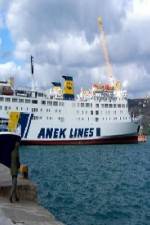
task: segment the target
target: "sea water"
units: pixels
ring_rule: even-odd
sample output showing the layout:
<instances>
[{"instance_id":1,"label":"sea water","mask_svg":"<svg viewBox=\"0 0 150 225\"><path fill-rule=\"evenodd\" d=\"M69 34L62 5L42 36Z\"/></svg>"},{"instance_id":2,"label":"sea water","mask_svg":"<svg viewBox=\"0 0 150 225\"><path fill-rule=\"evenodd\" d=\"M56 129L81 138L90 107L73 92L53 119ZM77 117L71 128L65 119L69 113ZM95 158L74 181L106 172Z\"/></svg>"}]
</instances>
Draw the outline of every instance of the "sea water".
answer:
<instances>
[{"instance_id":1,"label":"sea water","mask_svg":"<svg viewBox=\"0 0 150 225\"><path fill-rule=\"evenodd\" d=\"M39 202L51 212L54 214L57 219L68 225L150 225L150 139L147 143L124 145L96 145L74 146L21 146L20 151L21 163L27 164L29 168L29 176L38 186L38 190Z\"/></svg>"}]
</instances>

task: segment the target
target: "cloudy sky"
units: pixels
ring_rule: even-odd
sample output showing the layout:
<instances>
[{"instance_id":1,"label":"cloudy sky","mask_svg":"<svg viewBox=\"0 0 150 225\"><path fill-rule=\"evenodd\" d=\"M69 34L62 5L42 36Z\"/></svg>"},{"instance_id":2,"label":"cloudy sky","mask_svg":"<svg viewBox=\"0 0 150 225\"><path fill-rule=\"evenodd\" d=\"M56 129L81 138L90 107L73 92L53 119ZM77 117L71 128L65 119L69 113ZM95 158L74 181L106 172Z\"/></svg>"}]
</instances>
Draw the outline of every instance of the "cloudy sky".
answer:
<instances>
[{"instance_id":1,"label":"cloudy sky","mask_svg":"<svg viewBox=\"0 0 150 225\"><path fill-rule=\"evenodd\" d=\"M63 81L61 75L72 75L74 79L77 92L81 87L88 88L95 82L104 82L108 81L108 76L106 72L104 59L100 43L100 35L97 22L98 16L102 16L110 57L113 67L114 78L125 84L130 97L142 96L150 95L150 0L69 0L0 0L0 79L6 79L11 76L15 76L16 86L31 87L30 62L30 56L34 55L35 73L36 82L37 86L46 88L51 86L52 81Z\"/></svg>"}]
</instances>

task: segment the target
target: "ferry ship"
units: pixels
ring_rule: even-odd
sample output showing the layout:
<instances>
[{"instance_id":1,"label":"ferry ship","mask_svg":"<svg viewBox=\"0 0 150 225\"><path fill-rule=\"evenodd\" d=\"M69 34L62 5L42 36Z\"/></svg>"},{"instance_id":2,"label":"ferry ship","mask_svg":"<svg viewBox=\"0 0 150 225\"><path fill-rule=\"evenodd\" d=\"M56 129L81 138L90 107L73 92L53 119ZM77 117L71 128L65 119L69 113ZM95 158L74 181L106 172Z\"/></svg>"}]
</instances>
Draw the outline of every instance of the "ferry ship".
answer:
<instances>
[{"instance_id":1,"label":"ferry ship","mask_svg":"<svg viewBox=\"0 0 150 225\"><path fill-rule=\"evenodd\" d=\"M0 82L0 117L6 118L11 117L12 123L8 125L10 131L15 131L20 125L21 132L22 144L31 145L54 145L77 144L100 144L123 143L138 143L138 134L140 127L141 118L130 115L128 107L127 92L121 88L120 82L114 82L111 84L95 84L88 90L81 89L79 94L75 95L73 77L69 76L63 76L64 82L63 88L60 82L53 82L51 88L45 91L14 88L13 80L4 82Z\"/></svg>"}]
</instances>

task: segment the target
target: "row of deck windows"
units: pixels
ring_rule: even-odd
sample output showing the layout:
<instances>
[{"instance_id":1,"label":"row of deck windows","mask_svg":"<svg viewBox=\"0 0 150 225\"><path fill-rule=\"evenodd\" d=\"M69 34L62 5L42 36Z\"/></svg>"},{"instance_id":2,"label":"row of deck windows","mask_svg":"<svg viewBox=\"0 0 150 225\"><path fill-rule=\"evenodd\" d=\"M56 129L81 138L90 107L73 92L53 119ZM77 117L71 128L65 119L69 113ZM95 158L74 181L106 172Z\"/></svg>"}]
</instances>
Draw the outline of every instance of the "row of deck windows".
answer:
<instances>
[{"instance_id":1,"label":"row of deck windows","mask_svg":"<svg viewBox=\"0 0 150 225\"><path fill-rule=\"evenodd\" d=\"M109 115L113 114L115 115L117 114L116 110L111 112L109 111L104 111L106 112L95 110L97 111L90 110L92 111L81 111L77 110L76 113L79 114L86 115L90 113L92 115L100 115L104 114ZM19 110L20 108L20 111L25 110L25 111L29 111L31 110L33 112L41 112L43 111L42 107L41 109L35 108L30 109L27 107L26 109L22 107L18 108L20 107L16 107L16 110ZM0 110L4 109L5 110L11 110L11 106L3 106L5 107L0 106ZM56 109L55 112L56 113L60 113L63 112L59 109ZM46 112L51 112L51 110L52 109L48 108L47 107ZM122 114L125 112L123 110L119 110L121 111L117 113L120 114L118 113Z\"/></svg>"},{"instance_id":2,"label":"row of deck windows","mask_svg":"<svg viewBox=\"0 0 150 225\"><path fill-rule=\"evenodd\" d=\"M98 103L94 106L97 108L99 108L101 106L103 108L126 108L127 106L127 104L98 104ZM38 104L38 100L34 99L33 100L20 98L21 99L13 98L12 97L12 102L27 103ZM42 99L41 104L46 105L46 104L50 106L64 106L64 102L52 101L47 101L43 100ZM73 103L72 106L75 107L75 106L80 107L92 107L92 103ZM5 97L7 98L1 97L0 96L0 101L10 102L11 100L11 98Z\"/></svg>"},{"instance_id":3,"label":"row of deck windows","mask_svg":"<svg viewBox=\"0 0 150 225\"><path fill-rule=\"evenodd\" d=\"M99 103L95 104L95 107L98 108L100 107L105 108L125 108L129 106L126 104L97 104ZM92 107L92 103L78 103L77 102L77 107ZM74 108L76 105L74 102L72 105Z\"/></svg>"},{"instance_id":4,"label":"row of deck windows","mask_svg":"<svg viewBox=\"0 0 150 225\"><path fill-rule=\"evenodd\" d=\"M34 99L33 100L20 98L21 99L15 98L11 98L13 99L6 97L7 98L1 97L0 98L1 103L3 101L7 102L11 102L12 99L12 102L27 103L38 104L38 100ZM42 99L41 104L46 105L46 104L50 106L53 106L51 105L56 106L64 106L64 102L52 101L47 101L43 100Z\"/></svg>"},{"instance_id":5,"label":"row of deck windows","mask_svg":"<svg viewBox=\"0 0 150 225\"><path fill-rule=\"evenodd\" d=\"M127 117L122 117L118 118L116 117L112 118L108 117L103 117L102 120L107 120L105 121L110 120L127 120ZM40 116L35 116L34 115L33 120L41 120L44 118ZM79 121L83 121L86 120L86 119L82 117L77 117L79 118L75 118ZM64 122L64 117L59 117L57 118L60 122ZM46 117L47 120L53 120L53 117ZM100 119L97 117L95 117L95 122L98 122ZM88 122L90 120L88 116L87 120L88 118Z\"/></svg>"},{"instance_id":6,"label":"row of deck windows","mask_svg":"<svg viewBox=\"0 0 150 225\"><path fill-rule=\"evenodd\" d=\"M102 119L98 117L96 117L94 118L95 122L97 122L101 120L107 120L105 121L110 120L127 120L127 117L118 117L120 118L114 117L113 118L107 117L103 117ZM88 118L80 117L78 117L77 120L81 121L89 119L87 120L89 121L90 120L88 116Z\"/></svg>"}]
</instances>

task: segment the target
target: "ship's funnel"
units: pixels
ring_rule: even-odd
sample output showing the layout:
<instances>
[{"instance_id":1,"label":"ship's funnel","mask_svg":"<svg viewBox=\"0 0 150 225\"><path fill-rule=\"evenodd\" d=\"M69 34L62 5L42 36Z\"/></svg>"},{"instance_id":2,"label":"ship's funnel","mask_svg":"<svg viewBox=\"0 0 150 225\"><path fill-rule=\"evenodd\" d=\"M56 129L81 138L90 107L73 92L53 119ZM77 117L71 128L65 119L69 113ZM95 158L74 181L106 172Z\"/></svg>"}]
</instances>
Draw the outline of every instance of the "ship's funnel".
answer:
<instances>
[{"instance_id":1,"label":"ship's funnel","mask_svg":"<svg viewBox=\"0 0 150 225\"><path fill-rule=\"evenodd\" d=\"M53 92L54 93L62 96L62 94L61 83L59 82L52 82L53 86L52 90Z\"/></svg>"},{"instance_id":2,"label":"ship's funnel","mask_svg":"<svg viewBox=\"0 0 150 225\"><path fill-rule=\"evenodd\" d=\"M59 82L52 82L53 86L57 87L61 87L61 83Z\"/></svg>"},{"instance_id":3,"label":"ship's funnel","mask_svg":"<svg viewBox=\"0 0 150 225\"><path fill-rule=\"evenodd\" d=\"M65 100L74 100L74 89L73 78L70 76L62 76L65 80L64 84L63 97Z\"/></svg>"}]
</instances>

